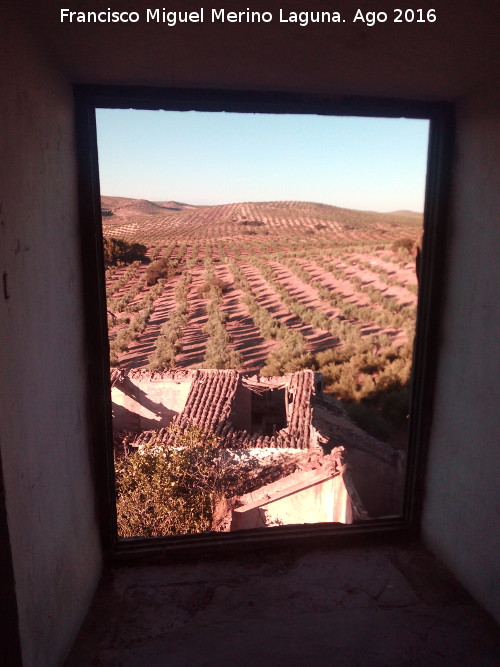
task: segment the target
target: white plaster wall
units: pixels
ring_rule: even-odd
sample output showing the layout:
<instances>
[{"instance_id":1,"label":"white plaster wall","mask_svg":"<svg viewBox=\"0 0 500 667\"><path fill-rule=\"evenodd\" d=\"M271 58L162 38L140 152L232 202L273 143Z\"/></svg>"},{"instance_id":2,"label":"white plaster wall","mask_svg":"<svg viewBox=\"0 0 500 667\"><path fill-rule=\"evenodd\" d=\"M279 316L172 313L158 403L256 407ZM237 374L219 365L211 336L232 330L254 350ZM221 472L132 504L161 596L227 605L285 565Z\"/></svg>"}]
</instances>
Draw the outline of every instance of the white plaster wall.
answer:
<instances>
[{"instance_id":1,"label":"white plaster wall","mask_svg":"<svg viewBox=\"0 0 500 667\"><path fill-rule=\"evenodd\" d=\"M352 503L344 482L343 474L328 478L328 473L323 470L299 471L247 494L242 499L243 505L234 509L232 513L231 531L280 525L328 522L352 523Z\"/></svg>"},{"instance_id":2,"label":"white plaster wall","mask_svg":"<svg viewBox=\"0 0 500 667\"><path fill-rule=\"evenodd\" d=\"M0 274L7 273L8 300L0 291L0 371L2 398L0 402L0 437L24 665L36 667L59 664L69 649L87 609L100 572L101 558L92 486L86 406L82 292L77 221L76 170L71 86L59 75L56 68L42 56L18 19L3 4L0 16Z\"/></svg>"},{"instance_id":3,"label":"white plaster wall","mask_svg":"<svg viewBox=\"0 0 500 667\"><path fill-rule=\"evenodd\" d=\"M500 619L500 541L498 528L500 523L500 411L499 400L500 366L499 361L500 305L500 172L498 163L500 154L500 84L475 93L458 104L456 153L454 166L453 195L447 283L448 296L444 314L444 333L438 375L437 395L430 447L423 522L423 535L428 544L484 607Z\"/></svg>"},{"instance_id":4,"label":"white plaster wall","mask_svg":"<svg viewBox=\"0 0 500 667\"><path fill-rule=\"evenodd\" d=\"M113 428L115 432L126 430L138 432L143 430L158 429L168 426L173 420L185 407L192 382L191 378L181 381L132 378L127 378L124 382L113 386L111 392L113 416Z\"/></svg>"}]
</instances>

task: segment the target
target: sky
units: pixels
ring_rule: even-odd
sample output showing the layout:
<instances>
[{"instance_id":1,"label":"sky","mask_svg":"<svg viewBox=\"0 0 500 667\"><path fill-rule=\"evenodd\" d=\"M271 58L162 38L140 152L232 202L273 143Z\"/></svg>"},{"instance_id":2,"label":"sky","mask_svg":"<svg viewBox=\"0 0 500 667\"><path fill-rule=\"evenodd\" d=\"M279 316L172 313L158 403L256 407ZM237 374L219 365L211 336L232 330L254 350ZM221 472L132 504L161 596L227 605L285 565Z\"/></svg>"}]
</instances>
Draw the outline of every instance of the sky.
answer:
<instances>
[{"instance_id":1,"label":"sky","mask_svg":"<svg viewBox=\"0 0 500 667\"><path fill-rule=\"evenodd\" d=\"M425 120L298 115L244 114L217 112L186 112L98 109L96 113L101 194L159 201L171 200L198 205L207 205L254 201L307 201L363 210L381 211L408 210L423 212L429 123Z\"/></svg>"}]
</instances>

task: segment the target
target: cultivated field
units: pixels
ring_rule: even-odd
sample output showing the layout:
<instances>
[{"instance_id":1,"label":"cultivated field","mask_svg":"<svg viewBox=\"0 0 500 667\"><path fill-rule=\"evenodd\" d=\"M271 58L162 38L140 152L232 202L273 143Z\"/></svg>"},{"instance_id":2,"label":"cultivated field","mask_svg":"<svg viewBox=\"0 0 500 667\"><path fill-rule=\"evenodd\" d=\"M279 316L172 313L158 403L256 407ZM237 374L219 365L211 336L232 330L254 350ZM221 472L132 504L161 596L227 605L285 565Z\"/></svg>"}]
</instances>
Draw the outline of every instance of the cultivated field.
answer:
<instances>
[{"instance_id":1,"label":"cultivated field","mask_svg":"<svg viewBox=\"0 0 500 667\"><path fill-rule=\"evenodd\" d=\"M151 202L121 198L102 197L104 238L117 238L146 245L150 264L137 262L107 267L107 286L111 364L115 366L164 370L170 368L235 368L267 375L277 375L309 367L324 374L326 390L348 405L354 419L380 437L391 438L404 427L417 297L414 244L421 237L422 215L404 211L388 214L357 211L304 202L247 203L200 207L174 202Z\"/></svg>"}]
</instances>

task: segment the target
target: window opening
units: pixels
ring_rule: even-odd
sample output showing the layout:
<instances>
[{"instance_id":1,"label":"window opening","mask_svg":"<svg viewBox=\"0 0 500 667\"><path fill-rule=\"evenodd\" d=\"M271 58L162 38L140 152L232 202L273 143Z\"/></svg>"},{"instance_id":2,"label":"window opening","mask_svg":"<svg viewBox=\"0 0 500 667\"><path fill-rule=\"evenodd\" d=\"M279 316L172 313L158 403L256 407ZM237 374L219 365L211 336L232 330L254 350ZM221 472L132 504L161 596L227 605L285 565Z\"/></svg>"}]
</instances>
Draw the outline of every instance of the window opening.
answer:
<instances>
[{"instance_id":1,"label":"window opening","mask_svg":"<svg viewBox=\"0 0 500 667\"><path fill-rule=\"evenodd\" d=\"M317 507L300 518L300 503L280 523L305 523L338 515L336 504L345 505L346 523L356 515L375 518L402 513L412 352L417 296L416 258L421 236L428 123L421 120L140 112L99 110L97 118L101 169L104 250L107 267L107 302L118 486L117 509L122 536L212 530L218 497L229 506L226 524L231 525L238 505L253 499L260 488L266 497L274 490L262 471L274 466L273 474L292 495L317 497ZM351 165L352 176L341 175L340 161ZM197 150L210 162L204 170L198 165ZM187 504L188 510L180 523L172 518ZM124 147L108 148L112 137L118 136ZM340 180L341 186L328 182L328 168ZM144 498L157 509L144 516ZM382 195L372 187L383 180L386 188ZM342 490L335 489L332 479L340 474ZM401 144L395 148L388 143L393 134ZM220 145L231 152L220 161ZM363 157L356 155L363 134ZM174 133L182 135L185 146L180 147ZM160 182L148 163L156 163ZM286 167L300 157L305 164ZM378 205L388 212L369 212ZM258 520L267 525L261 507ZM324 382L326 393L315 391Z\"/></svg>"},{"instance_id":2,"label":"window opening","mask_svg":"<svg viewBox=\"0 0 500 667\"><path fill-rule=\"evenodd\" d=\"M321 523L351 524L403 516L407 479L409 398L418 289L415 262L420 261L428 118L376 118L300 115L159 112L166 134L139 111L96 109L109 340L118 536L125 539ZM165 168L149 170L151 184L159 173L156 189L147 189L140 173L149 171L139 146L146 136L151 162ZM374 149L356 158L356 147L369 145L375 135ZM388 203L379 203L382 177ZM235 144L223 164L216 157ZM205 150L212 150L214 162L206 164ZM244 123L258 121L252 133ZM350 127L348 141L338 138Z\"/></svg>"},{"instance_id":3,"label":"window opening","mask_svg":"<svg viewBox=\"0 0 500 667\"><path fill-rule=\"evenodd\" d=\"M250 432L253 434L258 433L268 436L276 436L277 432L287 426L287 413L285 401L285 389L270 389L261 393L251 392L251 428Z\"/></svg>"}]
</instances>

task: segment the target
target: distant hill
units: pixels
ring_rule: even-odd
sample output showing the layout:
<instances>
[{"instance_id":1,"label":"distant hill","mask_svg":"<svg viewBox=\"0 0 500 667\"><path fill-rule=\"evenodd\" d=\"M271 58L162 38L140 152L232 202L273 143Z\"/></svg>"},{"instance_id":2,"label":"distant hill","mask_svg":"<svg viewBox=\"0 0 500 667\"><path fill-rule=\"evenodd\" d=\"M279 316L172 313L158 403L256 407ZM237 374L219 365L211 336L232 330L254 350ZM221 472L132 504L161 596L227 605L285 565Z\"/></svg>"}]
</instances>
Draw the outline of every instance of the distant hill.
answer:
<instances>
[{"instance_id":1,"label":"distant hill","mask_svg":"<svg viewBox=\"0 0 500 667\"><path fill-rule=\"evenodd\" d=\"M170 238L230 238L248 235L307 234L335 233L341 236L345 233L350 236L359 229L369 233L373 231L380 239L386 234L394 235L395 228L401 227L409 232L421 229L423 216L409 211L382 213L342 208L318 203L291 201L259 202L247 202L208 206L198 206L172 201L152 202L148 200L102 196L103 230L105 235L117 235L134 240L157 241Z\"/></svg>"},{"instance_id":2,"label":"distant hill","mask_svg":"<svg viewBox=\"0 0 500 667\"><path fill-rule=\"evenodd\" d=\"M161 201L153 202L158 205L169 210L182 210L190 208L198 208L194 205L188 204L175 201Z\"/></svg>"},{"instance_id":3,"label":"distant hill","mask_svg":"<svg viewBox=\"0 0 500 667\"><path fill-rule=\"evenodd\" d=\"M389 213L392 215L396 216L400 218L411 218L415 220L417 220L421 223L423 219L423 214L421 213L409 210L399 210Z\"/></svg>"},{"instance_id":4,"label":"distant hill","mask_svg":"<svg viewBox=\"0 0 500 667\"><path fill-rule=\"evenodd\" d=\"M191 206L176 202L152 202L148 200L103 196L101 199L101 207L105 217L112 217L124 219L164 214L169 211L181 211L185 208L194 208Z\"/></svg>"}]
</instances>

